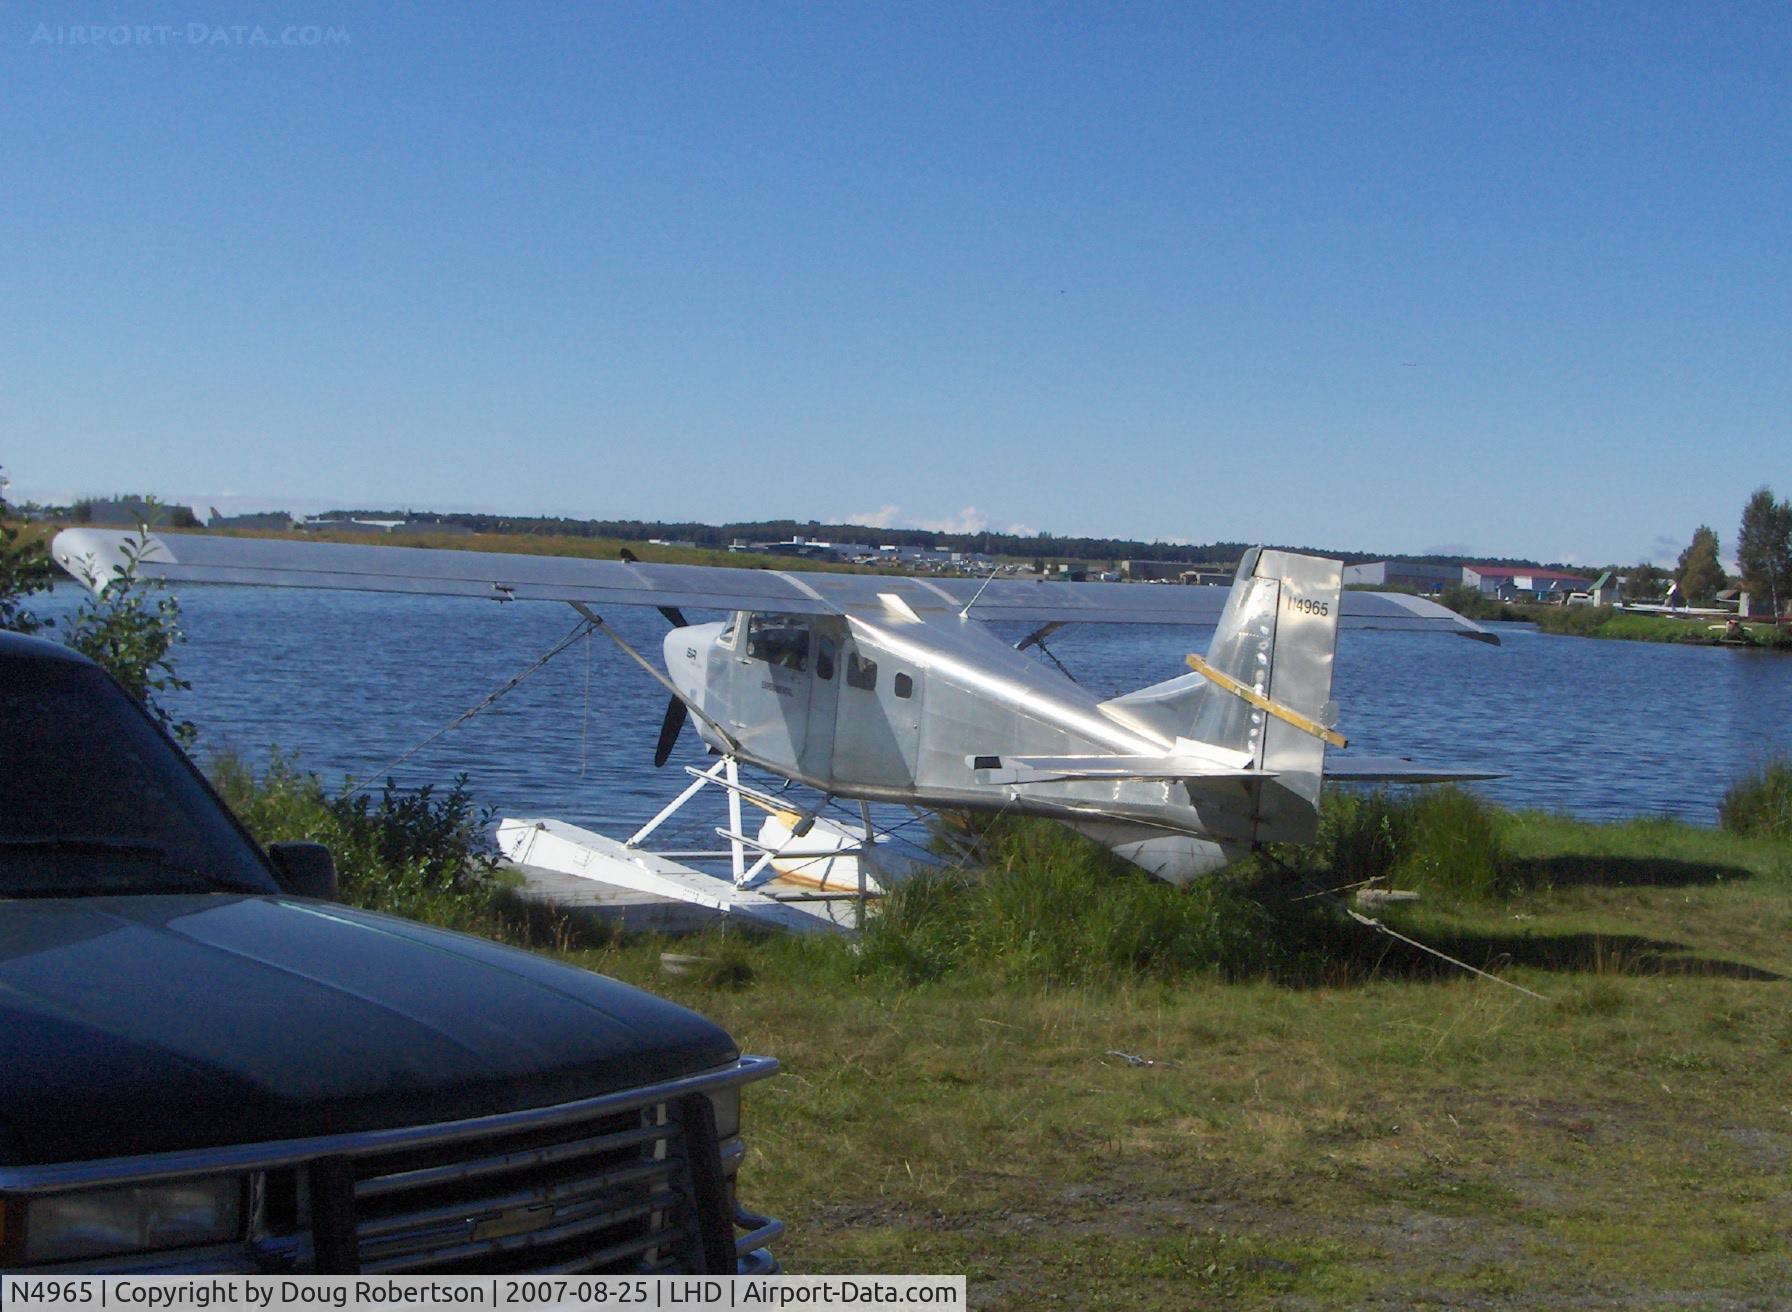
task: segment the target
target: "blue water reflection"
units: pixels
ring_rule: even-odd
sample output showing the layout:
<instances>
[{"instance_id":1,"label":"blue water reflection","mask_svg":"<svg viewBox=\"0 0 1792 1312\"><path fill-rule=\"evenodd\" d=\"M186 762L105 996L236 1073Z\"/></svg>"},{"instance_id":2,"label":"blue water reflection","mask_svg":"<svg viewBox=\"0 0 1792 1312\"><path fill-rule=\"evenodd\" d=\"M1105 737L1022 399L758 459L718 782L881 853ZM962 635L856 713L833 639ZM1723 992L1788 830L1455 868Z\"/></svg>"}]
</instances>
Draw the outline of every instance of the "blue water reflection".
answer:
<instances>
[{"instance_id":1,"label":"blue water reflection","mask_svg":"<svg viewBox=\"0 0 1792 1312\"><path fill-rule=\"evenodd\" d=\"M1737 774L1776 751L1792 751L1792 659L1768 653L1561 638L1503 625L1501 649L1450 637L1351 632L1341 635L1334 688L1342 730L1355 750L1506 772L1507 778L1478 786L1495 801L1605 818L1661 813L1710 824L1723 790ZM194 686L174 707L200 726L202 751L229 748L259 763L276 744L326 776L371 777L509 679L573 628L577 616L557 605L269 589L193 588L182 597L188 643L178 652L178 669ZM513 814L544 814L615 832L649 818L683 780L673 765L656 772L650 762L665 696L615 645L600 637L569 650L485 711L392 770L402 784L442 783L464 770L481 802ZM1049 645L1083 682L1106 696L1180 673L1185 652L1205 648L1207 632L1167 627L1083 625L1061 630ZM656 612L618 606L605 619L656 663L664 623ZM63 587L43 610L65 612L77 598ZM679 761L701 762L694 734L687 733Z\"/></svg>"}]
</instances>

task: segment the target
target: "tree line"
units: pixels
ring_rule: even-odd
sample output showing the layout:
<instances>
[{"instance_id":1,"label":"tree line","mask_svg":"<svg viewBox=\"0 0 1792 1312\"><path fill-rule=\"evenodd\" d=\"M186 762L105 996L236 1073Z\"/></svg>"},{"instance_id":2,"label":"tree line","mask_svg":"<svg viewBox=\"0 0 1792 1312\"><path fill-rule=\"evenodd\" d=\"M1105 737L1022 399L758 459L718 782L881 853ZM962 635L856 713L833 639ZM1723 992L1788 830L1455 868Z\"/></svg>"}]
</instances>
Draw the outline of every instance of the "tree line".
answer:
<instances>
[{"instance_id":1,"label":"tree line","mask_svg":"<svg viewBox=\"0 0 1792 1312\"><path fill-rule=\"evenodd\" d=\"M1771 488L1762 485L1745 502L1738 530L1736 552L1740 587L1750 594L1753 610L1778 616L1785 613L1792 598L1792 503L1776 499ZM1716 531L1702 523L1680 556L1674 575L1680 601L1694 605L1709 604L1730 582L1719 559L1720 543Z\"/></svg>"}]
</instances>

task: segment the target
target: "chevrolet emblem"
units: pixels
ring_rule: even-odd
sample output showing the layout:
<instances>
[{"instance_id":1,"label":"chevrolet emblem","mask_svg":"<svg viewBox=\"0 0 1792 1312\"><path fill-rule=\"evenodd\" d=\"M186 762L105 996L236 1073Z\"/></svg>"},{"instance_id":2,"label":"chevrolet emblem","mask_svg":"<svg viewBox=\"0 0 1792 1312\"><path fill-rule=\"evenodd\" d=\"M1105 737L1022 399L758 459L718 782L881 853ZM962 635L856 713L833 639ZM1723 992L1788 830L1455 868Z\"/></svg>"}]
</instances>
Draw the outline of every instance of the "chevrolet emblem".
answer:
<instances>
[{"instance_id":1,"label":"chevrolet emblem","mask_svg":"<svg viewBox=\"0 0 1792 1312\"><path fill-rule=\"evenodd\" d=\"M519 1206L473 1218L470 1222L469 1238L473 1241L488 1241L539 1230L550 1224L555 1216L555 1209L550 1203L530 1206Z\"/></svg>"}]
</instances>

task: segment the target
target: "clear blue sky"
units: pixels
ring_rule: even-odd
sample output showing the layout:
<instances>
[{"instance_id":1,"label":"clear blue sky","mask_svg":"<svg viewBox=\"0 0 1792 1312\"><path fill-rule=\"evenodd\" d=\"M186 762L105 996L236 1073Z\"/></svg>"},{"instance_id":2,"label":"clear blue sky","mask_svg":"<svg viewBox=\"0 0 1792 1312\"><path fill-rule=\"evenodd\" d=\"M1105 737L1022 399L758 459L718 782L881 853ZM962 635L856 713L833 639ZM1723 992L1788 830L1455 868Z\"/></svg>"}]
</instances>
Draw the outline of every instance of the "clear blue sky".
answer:
<instances>
[{"instance_id":1,"label":"clear blue sky","mask_svg":"<svg viewBox=\"0 0 1792 1312\"><path fill-rule=\"evenodd\" d=\"M0 10L0 449L17 500L147 490L204 508L403 506L666 519L841 518L1203 541L1221 539L1601 562L1671 557L1708 521L1729 551L1744 498L1763 481L1792 495L1792 13L1786 4L577 4L409 6L17 3Z\"/></svg>"}]
</instances>

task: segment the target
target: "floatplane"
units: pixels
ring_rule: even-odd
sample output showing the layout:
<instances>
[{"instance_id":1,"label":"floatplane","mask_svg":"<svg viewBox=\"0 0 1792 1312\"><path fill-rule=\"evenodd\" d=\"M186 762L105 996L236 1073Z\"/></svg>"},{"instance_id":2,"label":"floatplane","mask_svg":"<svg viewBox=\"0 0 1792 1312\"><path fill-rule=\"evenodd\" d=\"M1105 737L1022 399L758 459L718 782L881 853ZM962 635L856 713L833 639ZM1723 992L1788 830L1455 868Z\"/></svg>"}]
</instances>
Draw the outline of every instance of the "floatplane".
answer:
<instances>
[{"instance_id":1,"label":"floatplane","mask_svg":"<svg viewBox=\"0 0 1792 1312\"><path fill-rule=\"evenodd\" d=\"M854 923L880 888L871 804L1028 814L1066 823L1162 880L1184 884L1268 844L1312 842L1325 781L1425 783L1491 777L1488 773L1346 754L1330 689L1339 629L1448 633L1497 643L1485 630L1432 602L1411 595L1343 591L1340 562L1281 550L1249 550L1229 588L959 579L691 566L414 548L70 529L55 537L54 556L75 574L101 587L121 568L172 584L271 585L564 603L628 651L670 698L653 759L664 765L687 723L717 758L641 831L621 840L548 819L504 819L498 842L511 859L789 929ZM1188 672L1120 696L1102 700L1032 652L1074 622L1212 626L1206 653L1188 656ZM727 852L654 852L647 842L672 814L711 787L728 795ZM601 607L654 606L670 623L657 667L602 621ZM806 787L821 800L800 806L742 780L742 766ZM858 803L856 828L822 813L836 799ZM993 626L1031 627L1017 644L997 636ZM744 824L743 804L766 813L756 834ZM722 619L691 623L685 609L721 612ZM720 855L727 869L711 873L693 862Z\"/></svg>"}]
</instances>

